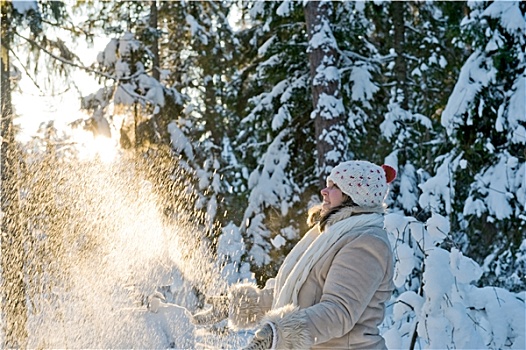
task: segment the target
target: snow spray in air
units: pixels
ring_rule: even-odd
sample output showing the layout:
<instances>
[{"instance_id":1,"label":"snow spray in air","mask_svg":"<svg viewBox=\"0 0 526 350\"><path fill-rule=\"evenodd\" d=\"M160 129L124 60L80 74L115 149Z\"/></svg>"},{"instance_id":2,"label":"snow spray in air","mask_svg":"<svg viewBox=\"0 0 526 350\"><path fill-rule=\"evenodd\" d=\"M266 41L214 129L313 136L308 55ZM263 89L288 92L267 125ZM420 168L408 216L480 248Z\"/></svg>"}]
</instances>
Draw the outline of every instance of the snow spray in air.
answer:
<instances>
[{"instance_id":1,"label":"snow spray in air","mask_svg":"<svg viewBox=\"0 0 526 350\"><path fill-rule=\"evenodd\" d=\"M23 252L25 292L27 301L27 348L206 348L222 339L217 333L212 336L215 340L197 339L194 326L190 324L187 309L194 312L200 302L199 296L203 294L216 294L226 288L222 283L205 240L200 216L188 209L190 200L182 187L174 194L170 213L163 212L157 193L135 160L127 160L123 157L109 164L94 160L57 162L50 155L38 158L35 154L35 159L27 162L26 175L21 184L21 234L25 235ZM174 173L174 177L186 175Z\"/></svg>"}]
</instances>

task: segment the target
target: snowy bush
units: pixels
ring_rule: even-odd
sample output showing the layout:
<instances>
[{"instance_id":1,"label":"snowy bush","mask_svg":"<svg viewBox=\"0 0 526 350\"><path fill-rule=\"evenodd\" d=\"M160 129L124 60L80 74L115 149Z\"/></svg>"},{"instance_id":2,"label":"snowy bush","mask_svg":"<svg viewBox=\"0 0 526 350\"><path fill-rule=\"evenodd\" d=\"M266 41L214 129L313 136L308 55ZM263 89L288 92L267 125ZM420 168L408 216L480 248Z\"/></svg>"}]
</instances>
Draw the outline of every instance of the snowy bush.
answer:
<instances>
[{"instance_id":1,"label":"snowy bush","mask_svg":"<svg viewBox=\"0 0 526 350\"><path fill-rule=\"evenodd\" d=\"M474 261L455 248L448 250L441 247L448 237L449 221L436 213L424 223L399 214L388 214L385 220L385 225L395 252L395 284L396 290L387 309L387 315L382 326L388 349L454 349L480 349L484 348L499 349L525 349L525 344L525 293L512 293L507 290L490 286L479 288L474 285L482 275L483 269Z\"/></svg>"}]
</instances>

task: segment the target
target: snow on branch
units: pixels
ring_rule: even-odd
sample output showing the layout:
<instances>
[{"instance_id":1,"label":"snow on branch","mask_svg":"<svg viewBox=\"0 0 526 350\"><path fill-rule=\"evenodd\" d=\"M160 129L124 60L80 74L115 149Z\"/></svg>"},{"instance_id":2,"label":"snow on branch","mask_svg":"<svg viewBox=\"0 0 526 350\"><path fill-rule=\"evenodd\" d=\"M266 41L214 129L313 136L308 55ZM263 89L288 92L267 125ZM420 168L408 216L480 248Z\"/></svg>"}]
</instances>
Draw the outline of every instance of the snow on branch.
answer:
<instances>
[{"instance_id":1,"label":"snow on branch","mask_svg":"<svg viewBox=\"0 0 526 350\"><path fill-rule=\"evenodd\" d=\"M485 56L481 50L476 50L468 59L462 68L456 85L441 116L441 123L446 129L448 134L452 134L455 128L459 125L471 125L471 110L474 105L476 97L483 87L486 87L495 77L496 71L489 59ZM467 114L468 118L463 117Z\"/></svg>"},{"instance_id":2,"label":"snow on branch","mask_svg":"<svg viewBox=\"0 0 526 350\"><path fill-rule=\"evenodd\" d=\"M422 193L419 199L419 203L422 208L428 208L433 212L442 212L443 209L447 213L451 213L452 207L452 203L454 196L454 191L453 174L461 159L461 155L454 160L452 155L449 155L436 160L437 162L441 162L436 171L436 174L425 182L419 185Z\"/></svg>"},{"instance_id":3,"label":"snow on branch","mask_svg":"<svg viewBox=\"0 0 526 350\"><path fill-rule=\"evenodd\" d=\"M526 165L523 161L522 165L517 158L512 156L507 152L500 154L498 162L481 170L475 177L475 181L472 185L470 195L466 201L463 212L464 215L475 215L480 216L483 212L487 212L498 220L502 220L514 216L520 216L522 212L520 204L524 206L526 195L526 186L525 179Z\"/></svg>"},{"instance_id":4,"label":"snow on branch","mask_svg":"<svg viewBox=\"0 0 526 350\"><path fill-rule=\"evenodd\" d=\"M507 110L505 108L499 109L496 128L498 132L503 130L503 126L507 126L508 136L509 138L511 135L511 142L517 144L526 144L526 85L526 71L523 74L519 76L514 85L512 90L506 93L510 96Z\"/></svg>"},{"instance_id":5,"label":"snow on branch","mask_svg":"<svg viewBox=\"0 0 526 350\"><path fill-rule=\"evenodd\" d=\"M63 63L73 67L81 69L87 72L92 73L113 80L124 80L103 72L83 65L63 58L54 54L35 41L29 38L23 36L16 32L14 34L18 36L22 39L28 42L37 47L52 58Z\"/></svg>"},{"instance_id":6,"label":"snow on branch","mask_svg":"<svg viewBox=\"0 0 526 350\"><path fill-rule=\"evenodd\" d=\"M385 226L395 253L395 276L396 294L392 299L382 328L387 347L391 349L480 349L484 348L501 349L525 349L525 321L524 317L525 303L525 292L514 294L504 289L492 287L476 287L475 284L482 275L483 270L475 261L465 256L458 249L453 248L449 251L439 246L449 235L449 221L445 217L435 214L423 224L414 218L394 213L386 215Z\"/></svg>"},{"instance_id":7,"label":"snow on branch","mask_svg":"<svg viewBox=\"0 0 526 350\"><path fill-rule=\"evenodd\" d=\"M273 207L279 210L282 216L286 215L290 207L299 198L295 198L293 192L298 190L296 185L291 177L287 172L287 167L290 161L289 144L286 140L287 135L292 131L288 128L284 128L278 135L269 146L261 161L260 168L253 171L250 176L248 185L251 190L248 203L249 203L244 215L243 224L246 229L247 236L252 237L254 244L249 254L254 257L254 262L259 265L268 263L270 259L268 255L269 246L268 239L270 233L264 224L265 214L260 211L265 208Z\"/></svg>"}]
</instances>

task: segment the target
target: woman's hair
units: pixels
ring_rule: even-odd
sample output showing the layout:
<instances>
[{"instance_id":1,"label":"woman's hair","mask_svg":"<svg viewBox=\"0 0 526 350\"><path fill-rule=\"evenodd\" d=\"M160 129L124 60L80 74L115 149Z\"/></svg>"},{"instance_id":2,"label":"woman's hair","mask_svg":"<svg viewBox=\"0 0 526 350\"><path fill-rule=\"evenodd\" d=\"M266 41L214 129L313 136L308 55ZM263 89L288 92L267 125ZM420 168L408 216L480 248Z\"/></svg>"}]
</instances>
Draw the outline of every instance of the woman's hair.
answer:
<instances>
[{"instance_id":1,"label":"woman's hair","mask_svg":"<svg viewBox=\"0 0 526 350\"><path fill-rule=\"evenodd\" d=\"M315 224L319 224L320 228L320 231L323 231L327 222L332 216L345 207L355 207L357 206L350 196L343 194L344 198L343 202L338 206L331 209L327 211L322 211L322 204L319 204L313 207L308 210L308 215L307 224L311 227L315 225Z\"/></svg>"}]
</instances>

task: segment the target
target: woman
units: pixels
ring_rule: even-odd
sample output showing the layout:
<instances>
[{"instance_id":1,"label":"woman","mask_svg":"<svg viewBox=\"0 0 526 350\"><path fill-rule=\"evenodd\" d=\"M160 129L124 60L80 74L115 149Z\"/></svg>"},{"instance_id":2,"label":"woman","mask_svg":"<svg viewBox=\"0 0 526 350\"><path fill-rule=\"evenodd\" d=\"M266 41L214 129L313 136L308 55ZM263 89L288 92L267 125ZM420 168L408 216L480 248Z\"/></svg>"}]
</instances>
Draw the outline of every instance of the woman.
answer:
<instances>
[{"instance_id":1,"label":"woman","mask_svg":"<svg viewBox=\"0 0 526 350\"><path fill-rule=\"evenodd\" d=\"M388 184L394 180L396 173L394 169L385 165L381 167L366 161L348 161L340 164L333 169L327 179L327 187L321 191L323 203L309 211L309 222L314 225L287 256L276 277L262 289L252 284L239 284L232 287L229 294L229 322L240 329L259 325L259 329L246 349L385 349L385 341L379 334L378 326L384 319L384 304L390 297L393 290L393 264L391 247L383 227L383 214L386 208L385 200L388 190ZM202 323L206 318L204 313L194 317L194 323Z\"/></svg>"}]
</instances>

